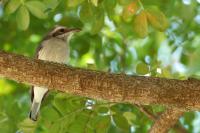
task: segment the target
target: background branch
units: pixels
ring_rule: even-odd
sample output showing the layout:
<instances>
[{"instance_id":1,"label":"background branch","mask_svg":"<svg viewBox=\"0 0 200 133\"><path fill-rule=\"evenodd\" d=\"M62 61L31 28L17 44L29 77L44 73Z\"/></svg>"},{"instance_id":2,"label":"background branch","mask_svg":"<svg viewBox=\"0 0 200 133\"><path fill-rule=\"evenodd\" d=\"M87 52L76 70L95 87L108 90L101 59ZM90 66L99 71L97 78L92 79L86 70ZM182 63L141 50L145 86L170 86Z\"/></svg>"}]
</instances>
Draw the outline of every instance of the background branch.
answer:
<instances>
[{"instance_id":1,"label":"background branch","mask_svg":"<svg viewBox=\"0 0 200 133\"><path fill-rule=\"evenodd\" d=\"M134 105L143 113L150 119L155 122L157 120L157 116L152 113L148 110L142 105Z\"/></svg>"},{"instance_id":2,"label":"background branch","mask_svg":"<svg viewBox=\"0 0 200 133\"><path fill-rule=\"evenodd\" d=\"M167 108L167 110L162 114L160 116L155 122L153 126L151 128L149 133L167 133L168 130L175 125L180 117L184 114L184 110L181 110L177 108Z\"/></svg>"},{"instance_id":3,"label":"background branch","mask_svg":"<svg viewBox=\"0 0 200 133\"><path fill-rule=\"evenodd\" d=\"M180 116L177 112L181 113L182 112L184 113L184 111L182 111L173 112L174 109L168 108L167 109L159 118L159 114L157 115L154 114L148 110L142 105L137 105L135 106L139 108L138 109L142 112L150 119L154 122L154 124L151 129L150 132L151 133L164 133L168 131L169 129L173 127L174 130L178 133L187 133L187 130L178 123L177 124L177 120L178 120ZM174 121L174 118L178 119ZM167 120L167 121L164 120L168 119ZM170 116L171 118L168 117ZM161 130L160 128L161 125ZM179 110L178 108L177 110ZM172 121L174 122L171 122Z\"/></svg>"}]
</instances>

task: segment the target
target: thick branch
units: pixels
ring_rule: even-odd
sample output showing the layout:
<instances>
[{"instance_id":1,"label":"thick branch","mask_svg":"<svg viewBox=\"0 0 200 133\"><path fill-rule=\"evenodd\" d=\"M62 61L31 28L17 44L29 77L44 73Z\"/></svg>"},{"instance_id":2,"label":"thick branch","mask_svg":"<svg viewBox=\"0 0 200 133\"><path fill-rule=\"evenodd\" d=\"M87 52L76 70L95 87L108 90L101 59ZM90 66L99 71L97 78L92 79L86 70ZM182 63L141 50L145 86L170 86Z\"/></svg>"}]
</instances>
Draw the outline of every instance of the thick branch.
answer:
<instances>
[{"instance_id":1,"label":"thick branch","mask_svg":"<svg viewBox=\"0 0 200 133\"><path fill-rule=\"evenodd\" d=\"M10 79L25 83L28 83L32 85L45 86L49 88L53 88L61 91L66 92L97 99L102 99L110 101L135 103L140 105L145 104L145 105L152 104L159 104L163 105L181 107L185 107L195 109L200 109L200 81L193 79L183 81L168 79L149 77L127 76L122 74L120 75L94 71L70 67L65 65L29 59L26 57L13 54L6 53L0 51L0 75Z\"/></svg>"},{"instance_id":2,"label":"thick branch","mask_svg":"<svg viewBox=\"0 0 200 133\"><path fill-rule=\"evenodd\" d=\"M182 110L177 109L179 108L168 108L155 122L153 126L152 125L150 132L148 133L167 133L169 129L175 125L180 117L184 114L184 111Z\"/></svg>"}]
</instances>

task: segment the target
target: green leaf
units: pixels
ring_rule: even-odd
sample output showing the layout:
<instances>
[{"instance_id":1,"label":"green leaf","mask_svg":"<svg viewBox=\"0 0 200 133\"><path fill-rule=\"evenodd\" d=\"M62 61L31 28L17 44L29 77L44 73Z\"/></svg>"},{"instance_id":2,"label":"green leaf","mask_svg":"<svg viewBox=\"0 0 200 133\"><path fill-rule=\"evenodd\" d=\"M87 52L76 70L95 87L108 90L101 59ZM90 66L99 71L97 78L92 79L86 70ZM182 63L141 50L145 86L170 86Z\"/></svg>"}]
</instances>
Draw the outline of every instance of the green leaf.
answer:
<instances>
[{"instance_id":1,"label":"green leaf","mask_svg":"<svg viewBox=\"0 0 200 133\"><path fill-rule=\"evenodd\" d=\"M58 6L59 2L58 0L45 0L43 1L46 7L45 12L44 10L45 13L50 11L53 10Z\"/></svg>"},{"instance_id":2,"label":"green leaf","mask_svg":"<svg viewBox=\"0 0 200 133\"><path fill-rule=\"evenodd\" d=\"M92 22L94 18L94 7L90 4L89 4L86 2L85 2L81 5L80 10L80 15L79 13L80 19L83 23Z\"/></svg>"},{"instance_id":3,"label":"green leaf","mask_svg":"<svg viewBox=\"0 0 200 133\"><path fill-rule=\"evenodd\" d=\"M36 17L41 19L45 19L47 16L48 15L44 13L46 12L44 12L46 8L44 4L45 3L43 3L40 1L32 0L34 1L27 1L25 4L28 8L31 13Z\"/></svg>"},{"instance_id":4,"label":"green leaf","mask_svg":"<svg viewBox=\"0 0 200 133\"><path fill-rule=\"evenodd\" d=\"M130 4L133 0L118 0L118 3L122 5L126 5Z\"/></svg>"},{"instance_id":5,"label":"green leaf","mask_svg":"<svg viewBox=\"0 0 200 133\"><path fill-rule=\"evenodd\" d=\"M104 25L104 10L103 12L102 8L100 8L96 10L95 17L93 21L94 21L92 27L91 33L94 34L96 34L100 32Z\"/></svg>"},{"instance_id":6,"label":"green leaf","mask_svg":"<svg viewBox=\"0 0 200 133\"><path fill-rule=\"evenodd\" d=\"M53 108L48 106L45 106L43 109L42 107L41 114L42 119L44 119L48 121L52 121L52 122L60 118L60 116L58 112ZM49 117L50 116L52 117Z\"/></svg>"},{"instance_id":7,"label":"green leaf","mask_svg":"<svg viewBox=\"0 0 200 133\"><path fill-rule=\"evenodd\" d=\"M30 19L28 10L27 9L25 6L21 6L19 10L17 12L16 18L17 24L19 29L24 30L26 30L28 28Z\"/></svg>"},{"instance_id":8,"label":"green leaf","mask_svg":"<svg viewBox=\"0 0 200 133\"><path fill-rule=\"evenodd\" d=\"M98 116L93 119L93 120L96 133L107 133L109 126L110 128L111 122L110 116Z\"/></svg>"},{"instance_id":9,"label":"green leaf","mask_svg":"<svg viewBox=\"0 0 200 133\"><path fill-rule=\"evenodd\" d=\"M70 96L62 94L58 94L53 101L53 104L56 109L62 114L65 115L63 114L69 113L73 111L84 107L85 105L85 99L80 97L74 96Z\"/></svg>"},{"instance_id":10,"label":"green leaf","mask_svg":"<svg viewBox=\"0 0 200 133\"><path fill-rule=\"evenodd\" d=\"M148 8L147 7L147 11L146 14L147 12L147 17L148 21L152 26L154 28L160 31L163 31L167 29L169 25L168 21L166 17L163 12L160 11L157 7L153 6L152 6Z\"/></svg>"},{"instance_id":11,"label":"green leaf","mask_svg":"<svg viewBox=\"0 0 200 133\"><path fill-rule=\"evenodd\" d=\"M98 6L98 0L91 0L91 1L94 6Z\"/></svg>"},{"instance_id":12,"label":"green leaf","mask_svg":"<svg viewBox=\"0 0 200 133\"><path fill-rule=\"evenodd\" d=\"M84 0L68 0L67 3L68 6L70 7L74 7L82 3Z\"/></svg>"},{"instance_id":13,"label":"green leaf","mask_svg":"<svg viewBox=\"0 0 200 133\"><path fill-rule=\"evenodd\" d=\"M67 131L70 129L68 129L70 125L74 122L77 115L80 115L77 113L72 113L70 114L65 114L64 116L57 120L51 123L53 124L48 128L48 130L49 128L48 133L54 133L58 132L62 133ZM46 120L45 118L44 120Z\"/></svg>"},{"instance_id":14,"label":"green leaf","mask_svg":"<svg viewBox=\"0 0 200 133\"><path fill-rule=\"evenodd\" d=\"M130 128L129 124L127 120L124 116L120 114L115 114L117 115L113 115L113 120L116 126L121 129L128 132Z\"/></svg>"},{"instance_id":15,"label":"green leaf","mask_svg":"<svg viewBox=\"0 0 200 133\"><path fill-rule=\"evenodd\" d=\"M130 125L133 124L133 123L136 119L136 115L132 112L124 112L123 115L127 120Z\"/></svg>"},{"instance_id":16,"label":"green leaf","mask_svg":"<svg viewBox=\"0 0 200 133\"><path fill-rule=\"evenodd\" d=\"M71 124L68 131L70 133L84 133L87 127L88 122L90 119L91 111L89 110L84 110L80 112L77 116L75 121L71 123Z\"/></svg>"},{"instance_id":17,"label":"green leaf","mask_svg":"<svg viewBox=\"0 0 200 133\"><path fill-rule=\"evenodd\" d=\"M148 32L148 25L146 13L145 11L141 11L135 18L133 26L134 28L134 30L139 37L144 38L147 36Z\"/></svg>"},{"instance_id":18,"label":"green leaf","mask_svg":"<svg viewBox=\"0 0 200 133\"><path fill-rule=\"evenodd\" d=\"M149 72L149 68L148 65L142 62L139 62L136 67L136 72L141 75L144 75L148 73Z\"/></svg>"},{"instance_id":19,"label":"green leaf","mask_svg":"<svg viewBox=\"0 0 200 133\"><path fill-rule=\"evenodd\" d=\"M31 120L27 118L28 119L26 119L19 123L18 127L20 128L18 129L24 133L34 133L37 125L37 123L32 121L33 120Z\"/></svg>"},{"instance_id":20,"label":"green leaf","mask_svg":"<svg viewBox=\"0 0 200 133\"><path fill-rule=\"evenodd\" d=\"M61 128L62 124L60 121L58 121L53 123L52 124L49 128L49 129L48 133L52 133L61 132L62 133L61 129L62 131L62 126ZM66 121L65 118L64 120Z\"/></svg>"},{"instance_id":21,"label":"green leaf","mask_svg":"<svg viewBox=\"0 0 200 133\"><path fill-rule=\"evenodd\" d=\"M117 3L117 1L115 0L104 0L103 4L104 2L104 7L106 11L109 18L112 19L112 18L115 13L114 8L116 7Z\"/></svg>"},{"instance_id":22,"label":"green leaf","mask_svg":"<svg viewBox=\"0 0 200 133\"><path fill-rule=\"evenodd\" d=\"M196 72L200 72L200 68L199 70L200 66L200 46L198 46L194 52L190 55L189 67L188 74L189 76L193 76L194 75L198 73Z\"/></svg>"},{"instance_id":23,"label":"green leaf","mask_svg":"<svg viewBox=\"0 0 200 133\"><path fill-rule=\"evenodd\" d=\"M108 107L97 107L97 109L96 109L99 114L107 114L109 110Z\"/></svg>"},{"instance_id":24,"label":"green leaf","mask_svg":"<svg viewBox=\"0 0 200 133\"><path fill-rule=\"evenodd\" d=\"M8 14L14 13L18 8L20 6L21 2L20 0L10 0L7 6L6 7L5 12Z\"/></svg>"},{"instance_id":25,"label":"green leaf","mask_svg":"<svg viewBox=\"0 0 200 133\"><path fill-rule=\"evenodd\" d=\"M125 6L122 13L122 17L124 21L129 22L131 19L133 15L135 15L139 8L137 4L137 2L133 2L129 4L130 5Z\"/></svg>"},{"instance_id":26,"label":"green leaf","mask_svg":"<svg viewBox=\"0 0 200 133\"><path fill-rule=\"evenodd\" d=\"M56 109L62 114L69 113L70 112L69 108L70 109L69 105L70 105L68 102L69 98L67 97L62 96L64 97L57 97L57 95L53 101L53 104Z\"/></svg>"},{"instance_id":27,"label":"green leaf","mask_svg":"<svg viewBox=\"0 0 200 133\"><path fill-rule=\"evenodd\" d=\"M5 114L7 113L0 112L0 121L1 123L5 122L9 119L7 115Z\"/></svg>"}]
</instances>

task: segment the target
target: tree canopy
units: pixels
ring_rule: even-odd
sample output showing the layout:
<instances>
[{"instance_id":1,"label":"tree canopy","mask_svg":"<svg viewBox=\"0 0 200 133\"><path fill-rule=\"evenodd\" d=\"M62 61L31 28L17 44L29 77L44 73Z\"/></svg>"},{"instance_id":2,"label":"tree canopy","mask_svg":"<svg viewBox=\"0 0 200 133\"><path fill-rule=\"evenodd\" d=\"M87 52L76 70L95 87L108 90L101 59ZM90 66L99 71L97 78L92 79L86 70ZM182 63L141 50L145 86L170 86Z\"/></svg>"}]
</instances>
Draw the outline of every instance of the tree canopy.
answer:
<instances>
[{"instance_id":1,"label":"tree canopy","mask_svg":"<svg viewBox=\"0 0 200 133\"><path fill-rule=\"evenodd\" d=\"M76 27L83 30L74 36L70 43L71 52L69 65L89 69L113 73L121 73L130 75L160 77L172 79L184 80L189 77L200 78L200 0L181 0L179 1L169 0L81 0L3 0L0 3L0 49L12 53L33 57L37 46L48 31L56 25L63 25L69 27ZM94 99L72 95L55 91L51 91L42 104L41 113L37 122L30 121L27 116L30 108L29 86L1 78L0 81L0 131L7 133L19 132L30 133L67 133L119 133L148 132L154 121L138 108L138 105L134 105L127 103L119 103L104 101L98 101ZM181 117L175 127L170 130L171 133L177 132L181 129L190 132L200 132L200 112L188 112ZM143 108L155 116L161 114L167 108L161 105L143 106Z\"/></svg>"}]
</instances>

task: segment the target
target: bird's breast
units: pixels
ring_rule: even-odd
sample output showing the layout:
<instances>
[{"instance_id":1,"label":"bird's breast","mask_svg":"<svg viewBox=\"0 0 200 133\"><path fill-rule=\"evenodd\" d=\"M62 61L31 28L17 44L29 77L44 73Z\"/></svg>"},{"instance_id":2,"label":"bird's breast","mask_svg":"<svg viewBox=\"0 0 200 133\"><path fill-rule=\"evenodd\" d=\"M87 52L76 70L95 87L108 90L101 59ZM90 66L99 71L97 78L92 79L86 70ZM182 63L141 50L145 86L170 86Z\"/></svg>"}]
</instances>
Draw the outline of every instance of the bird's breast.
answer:
<instances>
[{"instance_id":1,"label":"bird's breast","mask_svg":"<svg viewBox=\"0 0 200 133\"><path fill-rule=\"evenodd\" d=\"M38 58L42 60L46 60L60 63L67 63L69 56L70 50L69 52L69 47L67 43L61 40L57 39L49 39L51 40L47 40L42 43L42 47L38 54Z\"/></svg>"}]
</instances>

